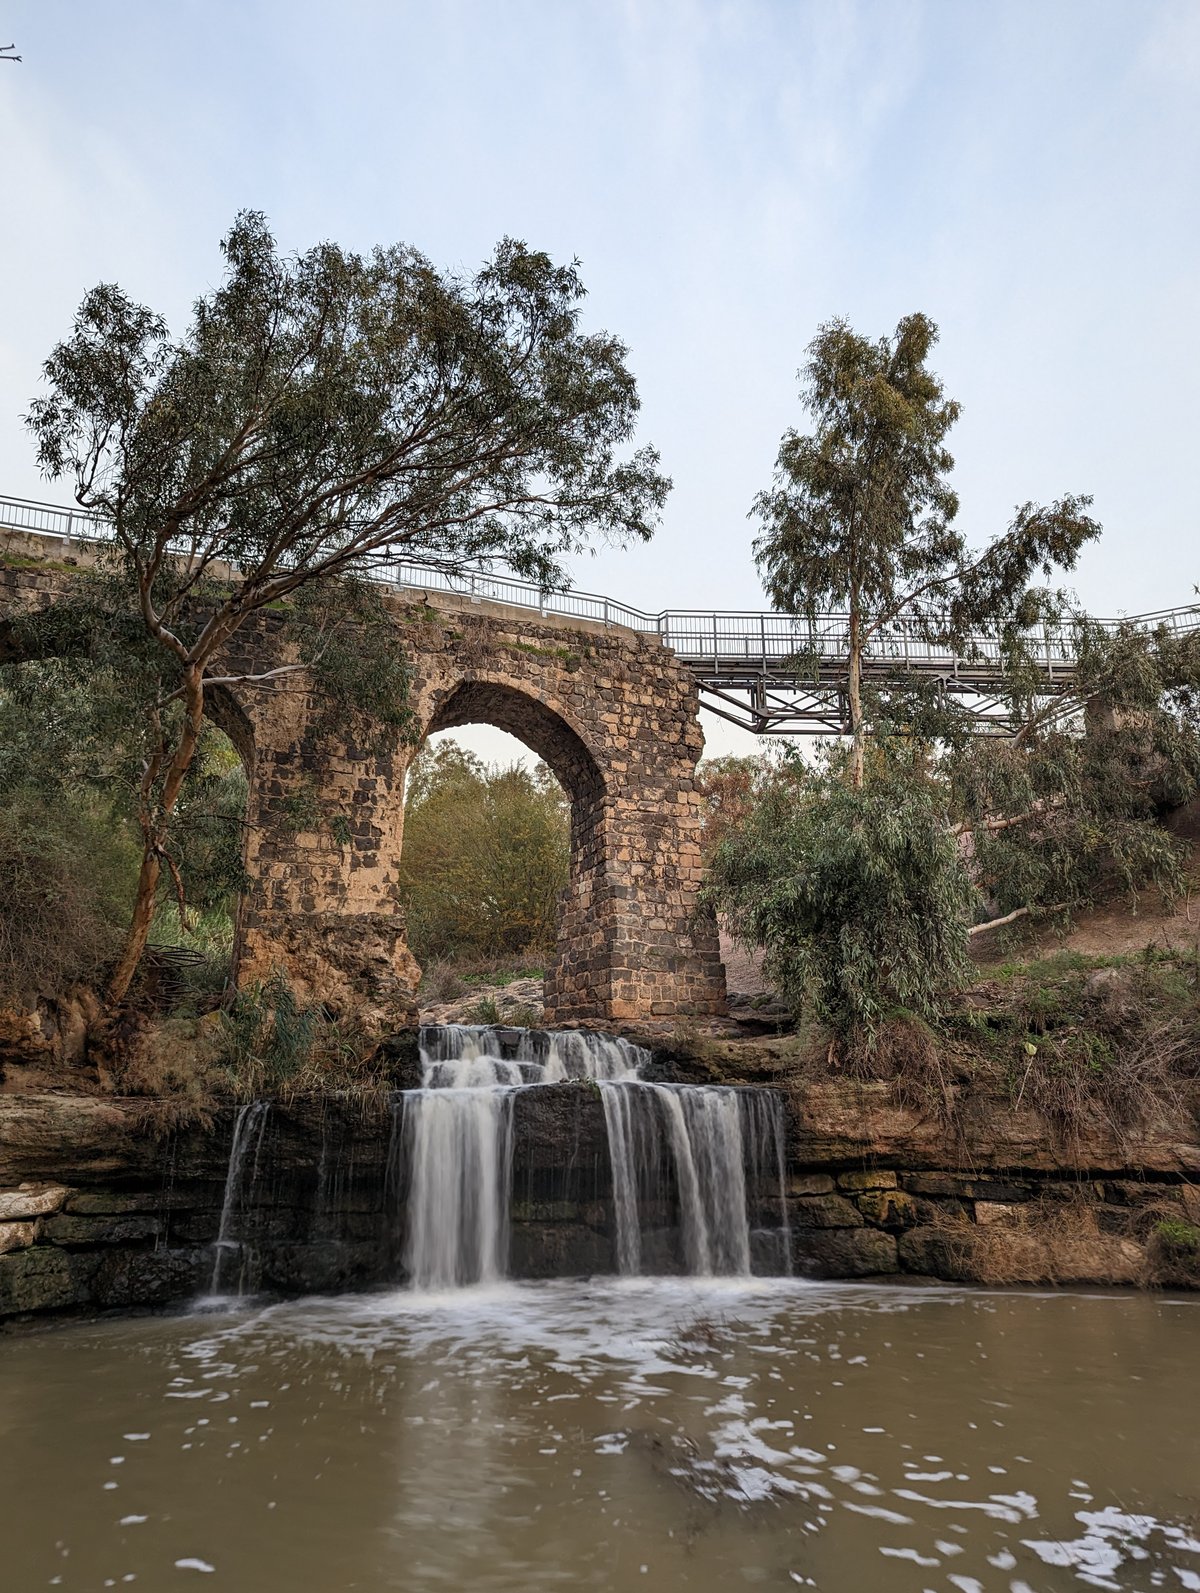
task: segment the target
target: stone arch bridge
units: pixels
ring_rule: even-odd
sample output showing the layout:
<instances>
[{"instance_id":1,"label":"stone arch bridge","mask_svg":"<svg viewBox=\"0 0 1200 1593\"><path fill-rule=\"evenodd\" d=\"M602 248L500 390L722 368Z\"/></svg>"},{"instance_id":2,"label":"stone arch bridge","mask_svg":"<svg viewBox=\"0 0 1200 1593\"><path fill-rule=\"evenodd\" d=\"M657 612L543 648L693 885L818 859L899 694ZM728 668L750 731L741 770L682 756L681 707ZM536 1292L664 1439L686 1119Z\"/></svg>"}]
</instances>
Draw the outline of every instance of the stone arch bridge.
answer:
<instances>
[{"instance_id":1,"label":"stone arch bridge","mask_svg":"<svg viewBox=\"0 0 1200 1593\"><path fill-rule=\"evenodd\" d=\"M406 641L412 673L410 700L420 735L470 723L489 723L518 737L550 766L568 794L571 810L571 876L560 907L557 958L545 981L547 1021L661 1021L723 1012L726 991L714 920L698 910L701 808L694 776L703 745L693 676L655 634L458 595L398 592L385 599ZM414 1018L418 969L407 947L396 879L402 846L404 774L418 747L400 743L381 755L321 728L321 705L295 673L258 684L210 689L208 712L239 749L249 778L245 862L249 884L240 909L236 952L239 983L246 984L284 965L300 996L381 1027ZM0 663L26 657L14 620L67 595L87 552L50 537L0 529ZM225 674L260 674L284 661L279 617L265 611L246 623L218 667ZM298 829L296 814L318 810L339 820Z\"/></svg>"}]
</instances>

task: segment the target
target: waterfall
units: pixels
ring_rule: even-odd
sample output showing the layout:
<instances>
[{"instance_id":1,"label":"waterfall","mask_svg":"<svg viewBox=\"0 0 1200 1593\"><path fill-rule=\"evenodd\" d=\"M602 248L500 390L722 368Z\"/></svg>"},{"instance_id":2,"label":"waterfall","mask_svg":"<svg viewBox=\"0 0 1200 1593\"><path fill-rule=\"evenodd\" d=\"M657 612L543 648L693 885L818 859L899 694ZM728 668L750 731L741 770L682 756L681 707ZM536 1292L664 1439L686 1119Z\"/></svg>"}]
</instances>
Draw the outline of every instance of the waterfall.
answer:
<instances>
[{"instance_id":1,"label":"waterfall","mask_svg":"<svg viewBox=\"0 0 1200 1593\"><path fill-rule=\"evenodd\" d=\"M611 1163L618 1271L637 1275L645 1269L648 1230L667 1210L676 1213L684 1271L697 1276L750 1274L754 1201L768 1188L787 1256L782 1104L772 1092L731 1087L648 1083L639 1077L649 1053L621 1039L580 1032L508 1031L492 1027L451 1025L421 1029L422 1087L402 1095L396 1139L407 1189L406 1272L416 1288L441 1289L500 1279L506 1273L511 1187L513 1101L520 1089L579 1080L593 1080L601 1094Z\"/></svg>"},{"instance_id":2,"label":"waterfall","mask_svg":"<svg viewBox=\"0 0 1200 1593\"><path fill-rule=\"evenodd\" d=\"M513 1094L518 1088L585 1078L600 1079L623 1077L633 1072L643 1053L622 1040L571 1033L521 1032L512 1057L501 1055L500 1031L492 1027L451 1025L423 1027L420 1037L422 1087L402 1096L399 1131L407 1179L407 1228L403 1263L411 1281L419 1289L443 1289L498 1280L506 1274L511 1180Z\"/></svg>"},{"instance_id":3,"label":"waterfall","mask_svg":"<svg viewBox=\"0 0 1200 1593\"><path fill-rule=\"evenodd\" d=\"M234 1229L243 1204L246 1188L255 1182L269 1108L269 1102L255 1101L241 1105L235 1120L214 1257L211 1290L212 1295L219 1295L228 1270L226 1261L241 1253L243 1246L234 1236ZM237 1292L241 1292L242 1277L239 1273Z\"/></svg>"},{"instance_id":4,"label":"waterfall","mask_svg":"<svg viewBox=\"0 0 1200 1593\"><path fill-rule=\"evenodd\" d=\"M745 1275L751 1272L752 1198L768 1190L785 1263L788 1255L782 1102L771 1092L733 1087L656 1084L634 1079L601 1086L612 1167L619 1272L634 1276L642 1271L644 1212L661 1207L674 1185L684 1270L693 1276Z\"/></svg>"}]
</instances>

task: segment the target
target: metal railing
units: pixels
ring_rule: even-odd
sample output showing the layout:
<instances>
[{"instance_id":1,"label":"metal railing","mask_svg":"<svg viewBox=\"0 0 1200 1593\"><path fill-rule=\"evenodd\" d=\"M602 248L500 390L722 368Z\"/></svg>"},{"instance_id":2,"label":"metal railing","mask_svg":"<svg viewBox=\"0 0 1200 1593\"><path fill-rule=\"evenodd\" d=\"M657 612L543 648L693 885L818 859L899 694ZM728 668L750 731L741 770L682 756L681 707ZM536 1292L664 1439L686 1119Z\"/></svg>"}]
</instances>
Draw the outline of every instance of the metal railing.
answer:
<instances>
[{"instance_id":1,"label":"metal railing","mask_svg":"<svg viewBox=\"0 0 1200 1593\"><path fill-rule=\"evenodd\" d=\"M810 619L767 611L668 610L650 614L605 596L570 589L549 591L515 577L475 568L451 572L414 559L372 570L372 578L395 589L445 593L480 602L498 602L563 617L622 627L657 637L700 675L734 682L754 676L795 674L801 657L808 666L836 668L848 651L848 620L845 614L822 614ZM904 667L984 682L1000 670L999 638L984 631L970 637L960 652L927 641L916 618L894 622L872 639L864 657L867 669ZM0 527L61 538L66 544L107 542L112 536L106 523L89 511L0 495ZM1074 665L1075 633L1070 624L1042 627L1028 637L1030 653L1051 680L1069 674ZM1179 635L1200 629L1200 605L1095 622L1112 631L1123 625L1164 626Z\"/></svg>"}]
</instances>

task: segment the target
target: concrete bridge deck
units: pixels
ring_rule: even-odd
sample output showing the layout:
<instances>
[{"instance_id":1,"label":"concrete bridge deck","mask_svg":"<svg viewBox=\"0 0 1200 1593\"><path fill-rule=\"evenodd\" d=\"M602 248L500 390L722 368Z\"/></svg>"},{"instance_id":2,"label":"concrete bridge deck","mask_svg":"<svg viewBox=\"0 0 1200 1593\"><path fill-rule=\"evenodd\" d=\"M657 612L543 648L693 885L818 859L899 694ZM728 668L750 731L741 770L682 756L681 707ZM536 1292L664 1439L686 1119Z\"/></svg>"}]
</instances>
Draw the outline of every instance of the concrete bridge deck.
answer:
<instances>
[{"instance_id":1,"label":"concrete bridge deck","mask_svg":"<svg viewBox=\"0 0 1200 1593\"><path fill-rule=\"evenodd\" d=\"M375 572L373 577L397 593L437 592L471 605L500 604L606 628L617 627L658 638L696 680L702 707L756 734L797 735L844 733L848 726L845 698L849 620L843 612L799 617L771 611L675 610L647 613L608 597L574 590L546 591L516 578L479 569L451 573L427 563L402 560ZM1003 723L1004 710L995 695L1000 682L1000 645L995 634L973 634L959 653L928 643L911 623L900 622L874 638L864 661L867 675L905 670L937 682L961 699L985 728ZM58 550L48 547L46 557L62 556L81 544L106 542L110 536L104 523L82 509L0 496L0 528L59 540ZM1071 625L1042 627L1028 638L1047 696L1069 694L1075 678L1075 630ZM1123 625L1164 627L1176 635L1200 631L1200 604L1096 621L1111 631Z\"/></svg>"}]
</instances>

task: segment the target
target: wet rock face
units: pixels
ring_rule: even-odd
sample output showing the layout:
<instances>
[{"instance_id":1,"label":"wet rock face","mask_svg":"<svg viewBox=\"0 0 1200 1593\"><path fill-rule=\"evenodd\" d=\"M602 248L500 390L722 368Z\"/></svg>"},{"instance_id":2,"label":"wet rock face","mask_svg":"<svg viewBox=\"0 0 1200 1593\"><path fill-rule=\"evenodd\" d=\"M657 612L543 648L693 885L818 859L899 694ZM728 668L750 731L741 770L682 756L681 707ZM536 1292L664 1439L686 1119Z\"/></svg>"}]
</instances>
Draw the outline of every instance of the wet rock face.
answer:
<instances>
[{"instance_id":1,"label":"wet rock face","mask_svg":"<svg viewBox=\"0 0 1200 1593\"><path fill-rule=\"evenodd\" d=\"M1196 1180L1177 1164L1161 1173L1151 1165L1084 1176L1075 1168L1037 1166L1046 1146L1013 1168L960 1166L932 1164L939 1141L921 1134L916 1155L911 1124L889 1139L855 1085L834 1113L822 1085L823 1120L811 1113L792 1126L793 1160L786 1179L787 1234L780 1231L778 1207L763 1196L750 1211L752 1268L757 1272L846 1279L905 1273L958 1281L1143 1283L1193 1287L1200 1276L1188 1246L1200 1227ZM47 1313L164 1307L209 1292L226 1188L234 1115L230 1109L209 1133L183 1132L159 1142L136 1129L136 1103L92 1096L0 1094L0 1320ZM317 1102L272 1105L263 1122L261 1146L231 1231L234 1249L222 1286L287 1294L394 1286L403 1283L404 1181L394 1138L397 1108L333 1097ZM510 1272L525 1278L614 1271L615 1219L604 1105L597 1087L581 1082L541 1086L513 1097ZM643 1212L642 1255L647 1271L682 1271L679 1213L670 1189ZM416 1062L398 1041L394 1075Z\"/></svg>"}]
</instances>

